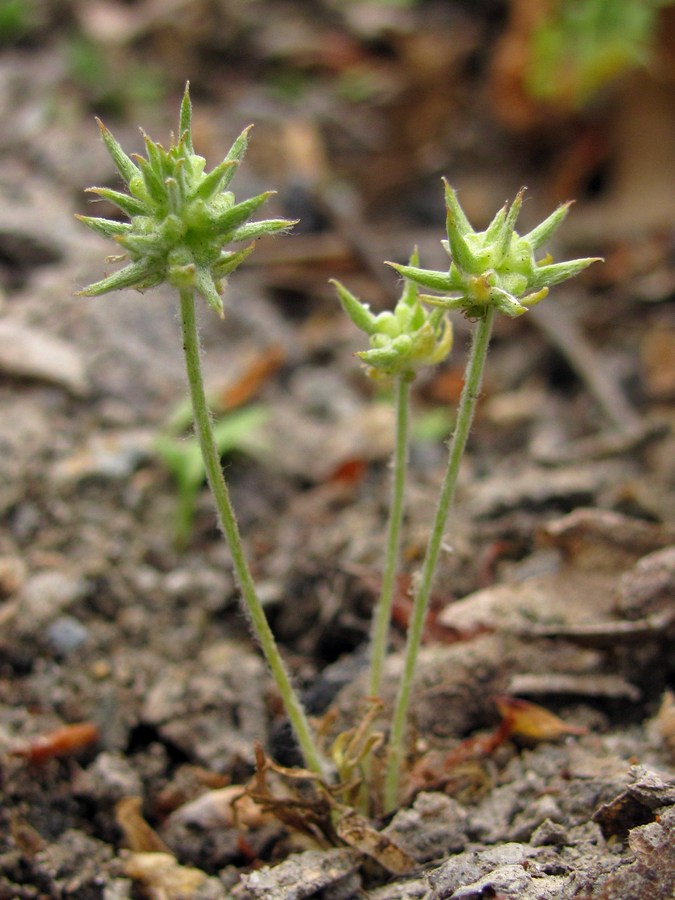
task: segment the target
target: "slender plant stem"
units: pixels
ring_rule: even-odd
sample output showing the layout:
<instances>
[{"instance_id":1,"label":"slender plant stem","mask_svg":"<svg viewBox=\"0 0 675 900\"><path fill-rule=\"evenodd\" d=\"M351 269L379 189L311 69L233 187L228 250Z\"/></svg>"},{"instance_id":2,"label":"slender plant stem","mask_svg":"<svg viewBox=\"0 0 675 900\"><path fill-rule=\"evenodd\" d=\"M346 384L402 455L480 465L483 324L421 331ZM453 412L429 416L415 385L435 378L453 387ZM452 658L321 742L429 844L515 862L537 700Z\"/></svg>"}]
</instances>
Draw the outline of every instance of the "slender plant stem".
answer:
<instances>
[{"instance_id":1,"label":"slender plant stem","mask_svg":"<svg viewBox=\"0 0 675 900\"><path fill-rule=\"evenodd\" d=\"M389 747L389 759L384 791L385 810L390 811L397 805L400 771L403 760L403 749L411 689L430 596L448 513L453 499L461 461L470 431L477 402L481 389L482 379L495 311L491 306L484 317L478 321L475 329L454 431L449 450L448 465L439 497L437 508L416 594L407 636L404 667L399 686L392 723Z\"/></svg>"},{"instance_id":2,"label":"slender plant stem","mask_svg":"<svg viewBox=\"0 0 675 900\"><path fill-rule=\"evenodd\" d=\"M201 367L199 338L195 315L194 296L192 290L181 290L180 295L182 338L196 432L200 445L207 477L214 499L220 525L230 548L235 574L251 624L276 683L308 768L319 775L324 774L321 758L315 743L307 717L294 689L258 596L244 551L238 527L211 427L211 420L205 393Z\"/></svg>"},{"instance_id":3,"label":"slender plant stem","mask_svg":"<svg viewBox=\"0 0 675 900\"><path fill-rule=\"evenodd\" d=\"M393 461L393 472L385 557L382 585L371 628L371 653L369 687L370 697L377 697L380 690L383 665L387 649L390 621L395 587L400 541L401 526L403 517L405 484L408 455L408 436L409 402L411 379L406 372L397 377L396 408L396 437Z\"/></svg>"}]
</instances>

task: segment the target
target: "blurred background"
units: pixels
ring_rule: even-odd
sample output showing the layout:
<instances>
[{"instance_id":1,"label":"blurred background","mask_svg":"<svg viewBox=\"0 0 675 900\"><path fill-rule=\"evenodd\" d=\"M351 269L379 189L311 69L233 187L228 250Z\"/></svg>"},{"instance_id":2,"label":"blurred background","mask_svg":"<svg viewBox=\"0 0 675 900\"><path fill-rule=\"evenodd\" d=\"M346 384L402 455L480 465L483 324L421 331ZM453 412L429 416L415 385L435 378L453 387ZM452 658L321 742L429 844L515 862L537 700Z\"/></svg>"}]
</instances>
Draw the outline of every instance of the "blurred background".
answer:
<instances>
[{"instance_id":1,"label":"blurred background","mask_svg":"<svg viewBox=\"0 0 675 900\"><path fill-rule=\"evenodd\" d=\"M301 231L314 234L384 224L389 232L438 224L444 219L439 179L443 174L462 191L463 204L478 223L525 183L543 209L572 197L584 202L582 215L575 217L580 241L593 240L589 252L609 252L623 279L653 269L654 257L670 246L675 218L675 6L668 0L149 0L1 0L0 7L0 152L24 145L27 165L36 163L58 178L83 181L106 173L104 156L93 156L91 118L96 113L124 139L139 144L138 123L155 136L169 130L184 82L190 79L196 110L197 144L212 163L244 124L257 122L251 162L280 188L287 213L302 217ZM309 254L341 255L337 243L305 247ZM618 272L611 266L593 277L614 280Z\"/></svg>"}]
</instances>

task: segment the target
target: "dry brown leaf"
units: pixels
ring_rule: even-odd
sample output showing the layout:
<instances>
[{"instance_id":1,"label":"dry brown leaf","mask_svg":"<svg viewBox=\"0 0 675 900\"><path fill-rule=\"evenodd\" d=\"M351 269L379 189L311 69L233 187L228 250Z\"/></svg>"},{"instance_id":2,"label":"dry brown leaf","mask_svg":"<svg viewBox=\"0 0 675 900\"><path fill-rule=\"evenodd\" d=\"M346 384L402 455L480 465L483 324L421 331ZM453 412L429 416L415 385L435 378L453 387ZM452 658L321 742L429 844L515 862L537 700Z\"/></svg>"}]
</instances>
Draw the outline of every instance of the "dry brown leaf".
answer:
<instances>
[{"instance_id":1,"label":"dry brown leaf","mask_svg":"<svg viewBox=\"0 0 675 900\"><path fill-rule=\"evenodd\" d=\"M171 853L153 852L132 853L125 861L124 870L126 875L142 883L149 897L155 900L189 900L208 878L204 872L195 868L181 866Z\"/></svg>"},{"instance_id":2,"label":"dry brown leaf","mask_svg":"<svg viewBox=\"0 0 675 900\"><path fill-rule=\"evenodd\" d=\"M368 820L351 809L347 809L340 817L335 824L336 833L344 843L374 859L390 873L399 875L412 871L417 865L416 861L388 837L375 829L369 824Z\"/></svg>"},{"instance_id":3,"label":"dry brown leaf","mask_svg":"<svg viewBox=\"0 0 675 900\"><path fill-rule=\"evenodd\" d=\"M123 832L126 845L135 853L143 855L156 853L165 854L171 852L159 836L143 818L141 812L142 801L140 797L134 796L127 796L118 801L115 808L115 815L117 823Z\"/></svg>"},{"instance_id":4,"label":"dry brown leaf","mask_svg":"<svg viewBox=\"0 0 675 900\"><path fill-rule=\"evenodd\" d=\"M195 824L203 828L230 827L258 828L270 821L271 817L262 807L246 794L246 789L235 784L223 788L209 791L177 808L170 817L171 821Z\"/></svg>"},{"instance_id":5,"label":"dry brown leaf","mask_svg":"<svg viewBox=\"0 0 675 900\"><path fill-rule=\"evenodd\" d=\"M653 721L654 726L657 733L666 747L674 764L675 762L675 694L670 691L665 691L661 705Z\"/></svg>"},{"instance_id":6,"label":"dry brown leaf","mask_svg":"<svg viewBox=\"0 0 675 900\"><path fill-rule=\"evenodd\" d=\"M501 715L510 727L511 734L537 741L554 741L566 735L582 735L587 733L587 729L568 724L554 714L540 706L521 699L502 696L494 699Z\"/></svg>"}]
</instances>

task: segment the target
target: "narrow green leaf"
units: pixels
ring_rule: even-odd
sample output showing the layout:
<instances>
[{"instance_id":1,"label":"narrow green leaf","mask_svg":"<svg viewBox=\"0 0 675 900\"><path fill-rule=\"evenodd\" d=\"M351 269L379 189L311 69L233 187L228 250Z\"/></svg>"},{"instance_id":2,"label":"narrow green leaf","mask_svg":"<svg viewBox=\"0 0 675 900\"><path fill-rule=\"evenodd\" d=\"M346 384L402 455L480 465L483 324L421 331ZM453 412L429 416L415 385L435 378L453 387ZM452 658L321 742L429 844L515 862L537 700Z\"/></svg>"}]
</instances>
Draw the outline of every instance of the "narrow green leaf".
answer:
<instances>
[{"instance_id":1,"label":"narrow green leaf","mask_svg":"<svg viewBox=\"0 0 675 900\"><path fill-rule=\"evenodd\" d=\"M474 230L459 203L455 189L451 187L444 177L443 182L445 190L445 197L446 207L451 211L455 226L462 234L473 233Z\"/></svg>"},{"instance_id":2,"label":"narrow green leaf","mask_svg":"<svg viewBox=\"0 0 675 900\"><path fill-rule=\"evenodd\" d=\"M341 304L347 315L355 325L367 334L371 335L377 333L378 329L375 315L370 310L368 306L360 301L347 289L337 280L331 278L330 282L336 289Z\"/></svg>"},{"instance_id":3,"label":"narrow green leaf","mask_svg":"<svg viewBox=\"0 0 675 900\"><path fill-rule=\"evenodd\" d=\"M128 233L132 227L130 223L125 223L114 220L110 220L102 218L84 216L76 214L76 218L92 230L105 237L111 237Z\"/></svg>"},{"instance_id":4,"label":"narrow green leaf","mask_svg":"<svg viewBox=\"0 0 675 900\"><path fill-rule=\"evenodd\" d=\"M224 190L224 183L227 176L229 182L238 164L236 160L225 159L210 172L204 176L198 186L191 194L189 199L201 199L206 200Z\"/></svg>"},{"instance_id":5,"label":"narrow green leaf","mask_svg":"<svg viewBox=\"0 0 675 900\"><path fill-rule=\"evenodd\" d=\"M130 217L138 215L143 215L147 213L145 205L139 200L126 194L107 188L92 187L86 189L86 193L93 193L105 200L112 203Z\"/></svg>"},{"instance_id":6,"label":"narrow green leaf","mask_svg":"<svg viewBox=\"0 0 675 900\"><path fill-rule=\"evenodd\" d=\"M143 137L146 149L147 157L153 171L161 181L164 174L164 165L160 146L155 142L141 129L141 133Z\"/></svg>"},{"instance_id":7,"label":"narrow green leaf","mask_svg":"<svg viewBox=\"0 0 675 900\"><path fill-rule=\"evenodd\" d=\"M211 274L208 270L198 267L195 280L195 286L198 292L213 310L218 314L220 318L224 318L224 311L222 299L218 291L214 280Z\"/></svg>"},{"instance_id":8,"label":"narrow green leaf","mask_svg":"<svg viewBox=\"0 0 675 900\"><path fill-rule=\"evenodd\" d=\"M241 133L235 141L225 157L225 161L235 162L240 163L245 155L248 145L250 133L254 125L248 125ZM233 169L230 179L234 173Z\"/></svg>"},{"instance_id":9,"label":"narrow green leaf","mask_svg":"<svg viewBox=\"0 0 675 900\"><path fill-rule=\"evenodd\" d=\"M461 226L457 221L454 209L449 205L447 208L446 227L449 245L453 262L460 270L475 275L480 274L484 267L482 261L476 259L472 250L465 239Z\"/></svg>"},{"instance_id":10,"label":"narrow green leaf","mask_svg":"<svg viewBox=\"0 0 675 900\"><path fill-rule=\"evenodd\" d=\"M99 127L102 139L117 169L124 181L128 184L131 178L138 175L139 171L131 159L125 152L109 130L97 117L96 121Z\"/></svg>"},{"instance_id":11,"label":"narrow green leaf","mask_svg":"<svg viewBox=\"0 0 675 900\"><path fill-rule=\"evenodd\" d=\"M497 240L502 230L508 208L508 203L505 203L504 205L497 213L486 230L485 235L486 242L493 242Z\"/></svg>"},{"instance_id":12,"label":"narrow green leaf","mask_svg":"<svg viewBox=\"0 0 675 900\"><path fill-rule=\"evenodd\" d=\"M413 281L406 279L404 283L404 288L399 302L410 308L415 307L418 303L418 285ZM408 264L412 267L419 268L419 248L415 246L409 258Z\"/></svg>"},{"instance_id":13,"label":"narrow green leaf","mask_svg":"<svg viewBox=\"0 0 675 900\"><path fill-rule=\"evenodd\" d=\"M152 265L145 261L132 263L115 273L97 282L78 292L78 296L98 296L112 291L134 287L142 289L152 286L162 281L162 274L158 273L156 265Z\"/></svg>"},{"instance_id":14,"label":"narrow green leaf","mask_svg":"<svg viewBox=\"0 0 675 900\"><path fill-rule=\"evenodd\" d=\"M560 206L541 223L526 235L524 235L524 240L528 241L533 250L538 248L548 240L558 228L567 215L574 201L568 201Z\"/></svg>"},{"instance_id":15,"label":"narrow green leaf","mask_svg":"<svg viewBox=\"0 0 675 900\"><path fill-rule=\"evenodd\" d=\"M228 276L250 255L256 245L252 242L251 244L239 251L224 252L218 261L211 267L212 275L217 279L224 278Z\"/></svg>"},{"instance_id":16,"label":"narrow green leaf","mask_svg":"<svg viewBox=\"0 0 675 900\"><path fill-rule=\"evenodd\" d=\"M166 196L168 209L173 215L180 215L184 205L181 190L177 180L173 177L169 177L165 179Z\"/></svg>"},{"instance_id":17,"label":"narrow green leaf","mask_svg":"<svg viewBox=\"0 0 675 900\"><path fill-rule=\"evenodd\" d=\"M463 309L466 305L467 301L465 295L450 297L439 297L424 294L419 297L420 302L433 306L442 310L448 310Z\"/></svg>"},{"instance_id":18,"label":"narrow green leaf","mask_svg":"<svg viewBox=\"0 0 675 900\"><path fill-rule=\"evenodd\" d=\"M165 242L160 234L152 233L145 235L126 233L128 234L116 236L115 240L133 255L140 256L156 257L164 255L166 249Z\"/></svg>"},{"instance_id":19,"label":"narrow green leaf","mask_svg":"<svg viewBox=\"0 0 675 900\"><path fill-rule=\"evenodd\" d=\"M225 235L230 231L235 229L244 222L276 192L268 191L234 205L213 220L209 226L209 231L213 236L220 235Z\"/></svg>"},{"instance_id":20,"label":"narrow green leaf","mask_svg":"<svg viewBox=\"0 0 675 900\"><path fill-rule=\"evenodd\" d=\"M139 156L135 156L142 175L144 185L150 198L158 207L162 208L166 206L167 199L166 194L166 189L163 181L154 170L149 161L143 157Z\"/></svg>"},{"instance_id":21,"label":"narrow green leaf","mask_svg":"<svg viewBox=\"0 0 675 900\"><path fill-rule=\"evenodd\" d=\"M179 130L179 140L183 140L187 152L191 154L195 152L194 151L192 140L192 109L189 92L189 81L187 81L185 87L180 109Z\"/></svg>"},{"instance_id":22,"label":"narrow green leaf","mask_svg":"<svg viewBox=\"0 0 675 900\"><path fill-rule=\"evenodd\" d=\"M519 191L507 212L505 220L503 225L500 242L500 251L502 259L505 257L509 250L517 219L520 213L526 188L524 187Z\"/></svg>"},{"instance_id":23,"label":"narrow green leaf","mask_svg":"<svg viewBox=\"0 0 675 900\"><path fill-rule=\"evenodd\" d=\"M229 241L236 242L254 240L263 236L270 235L274 233L284 232L289 231L299 220L274 219L248 223L234 230L229 236Z\"/></svg>"},{"instance_id":24,"label":"narrow green leaf","mask_svg":"<svg viewBox=\"0 0 675 900\"><path fill-rule=\"evenodd\" d=\"M530 281L529 287L535 291L543 287L549 287L562 282L577 275L593 263L602 260L601 258L584 258L580 259L540 266L535 269L533 276Z\"/></svg>"},{"instance_id":25,"label":"narrow green leaf","mask_svg":"<svg viewBox=\"0 0 675 900\"><path fill-rule=\"evenodd\" d=\"M390 266L396 270L400 275L409 280L429 289L441 292L456 291L459 286L457 280L451 272L447 272L428 270L412 266L402 265L388 261L384 263Z\"/></svg>"}]
</instances>

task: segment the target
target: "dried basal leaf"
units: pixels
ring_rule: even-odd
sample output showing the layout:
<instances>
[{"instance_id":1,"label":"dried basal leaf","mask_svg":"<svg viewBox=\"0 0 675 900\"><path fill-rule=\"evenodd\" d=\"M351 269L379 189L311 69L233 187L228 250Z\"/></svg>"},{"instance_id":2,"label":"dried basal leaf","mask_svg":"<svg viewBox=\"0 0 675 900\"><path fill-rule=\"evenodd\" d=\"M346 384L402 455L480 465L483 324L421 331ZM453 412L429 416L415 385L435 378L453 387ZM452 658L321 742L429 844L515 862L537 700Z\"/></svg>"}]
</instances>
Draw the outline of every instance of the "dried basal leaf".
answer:
<instances>
[{"instance_id":1,"label":"dried basal leaf","mask_svg":"<svg viewBox=\"0 0 675 900\"><path fill-rule=\"evenodd\" d=\"M351 809L346 809L335 824L336 834L349 846L365 854L376 861L391 874L401 875L409 872L416 867L417 863L412 857L387 836L373 828L365 818Z\"/></svg>"},{"instance_id":2,"label":"dried basal leaf","mask_svg":"<svg viewBox=\"0 0 675 900\"><path fill-rule=\"evenodd\" d=\"M582 735L587 733L587 729L571 725L565 722L557 716L539 705L518 698L504 697L496 697L495 701L500 713L509 725L512 734L534 741L555 741L567 735Z\"/></svg>"},{"instance_id":3,"label":"dried basal leaf","mask_svg":"<svg viewBox=\"0 0 675 900\"><path fill-rule=\"evenodd\" d=\"M675 694L670 691L665 691L661 705L653 721L653 727L665 746L670 756L672 762L675 764Z\"/></svg>"},{"instance_id":4,"label":"dried basal leaf","mask_svg":"<svg viewBox=\"0 0 675 900\"><path fill-rule=\"evenodd\" d=\"M616 572L627 569L643 556L673 543L675 536L672 530L665 526L626 516L610 510L591 508L580 508L547 524L542 530L541 536L545 542L561 549L568 560L580 568Z\"/></svg>"},{"instance_id":5,"label":"dried basal leaf","mask_svg":"<svg viewBox=\"0 0 675 900\"><path fill-rule=\"evenodd\" d=\"M116 805L115 810L116 821L123 832L126 846L137 854L155 853L164 854L170 852L166 845L159 836L144 819L141 813L142 799L136 796L123 797Z\"/></svg>"},{"instance_id":6,"label":"dried basal leaf","mask_svg":"<svg viewBox=\"0 0 675 900\"><path fill-rule=\"evenodd\" d=\"M187 900L209 880L207 874L195 868L181 866L170 853L156 852L140 852L131 854L125 861L124 868L125 874L141 883L150 897L159 900Z\"/></svg>"},{"instance_id":7,"label":"dried basal leaf","mask_svg":"<svg viewBox=\"0 0 675 900\"><path fill-rule=\"evenodd\" d=\"M170 817L170 821L199 826L201 828L230 828L235 827L258 828L270 821L271 815L267 812L247 794L245 788L233 784L223 788L209 791L177 808Z\"/></svg>"}]
</instances>

